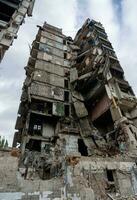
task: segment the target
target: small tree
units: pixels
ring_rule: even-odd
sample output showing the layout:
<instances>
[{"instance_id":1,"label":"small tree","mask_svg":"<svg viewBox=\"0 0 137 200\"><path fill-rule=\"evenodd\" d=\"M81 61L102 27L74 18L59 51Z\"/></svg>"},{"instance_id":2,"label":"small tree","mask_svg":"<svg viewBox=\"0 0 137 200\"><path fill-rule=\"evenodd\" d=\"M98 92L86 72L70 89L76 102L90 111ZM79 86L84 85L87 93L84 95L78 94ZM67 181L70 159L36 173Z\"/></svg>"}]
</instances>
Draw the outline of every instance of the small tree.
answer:
<instances>
[{"instance_id":1,"label":"small tree","mask_svg":"<svg viewBox=\"0 0 137 200\"><path fill-rule=\"evenodd\" d=\"M4 146L4 148L7 148L8 146L8 141L6 139Z\"/></svg>"},{"instance_id":2,"label":"small tree","mask_svg":"<svg viewBox=\"0 0 137 200\"><path fill-rule=\"evenodd\" d=\"M3 139L0 135L0 149L3 149L8 147L8 142L9 141L5 140L4 136Z\"/></svg>"}]
</instances>

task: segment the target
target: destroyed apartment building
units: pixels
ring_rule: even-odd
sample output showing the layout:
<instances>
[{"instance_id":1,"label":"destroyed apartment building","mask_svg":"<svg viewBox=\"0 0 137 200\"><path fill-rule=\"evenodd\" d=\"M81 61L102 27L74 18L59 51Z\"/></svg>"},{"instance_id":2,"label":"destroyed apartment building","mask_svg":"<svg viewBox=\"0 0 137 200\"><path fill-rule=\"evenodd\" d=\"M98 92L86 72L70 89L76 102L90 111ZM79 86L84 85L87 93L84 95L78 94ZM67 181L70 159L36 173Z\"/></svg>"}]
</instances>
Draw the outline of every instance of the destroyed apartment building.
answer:
<instances>
[{"instance_id":1,"label":"destroyed apartment building","mask_svg":"<svg viewBox=\"0 0 137 200\"><path fill-rule=\"evenodd\" d=\"M28 16L32 16L33 7L34 7L35 0L0 0L0 63L6 51L12 44L14 39L17 38L17 33L21 24L24 23L24 19L27 13Z\"/></svg>"},{"instance_id":2,"label":"destroyed apartment building","mask_svg":"<svg viewBox=\"0 0 137 200\"><path fill-rule=\"evenodd\" d=\"M125 79L123 70L120 64L113 48L101 23L88 19L77 33L74 40L62 34L62 30L46 23L45 22L43 27L39 26L39 31L33 43L28 64L25 68L26 72L26 78L23 87L16 125L15 129L17 130L14 136L13 147L20 147L20 155L18 169L18 176L26 186L32 182L30 189L31 192L39 191L44 192L49 192L45 199L75 199L79 200L122 199L136 199L137 190L137 100L131 87ZM39 187L35 184L39 179Z\"/></svg>"}]
</instances>

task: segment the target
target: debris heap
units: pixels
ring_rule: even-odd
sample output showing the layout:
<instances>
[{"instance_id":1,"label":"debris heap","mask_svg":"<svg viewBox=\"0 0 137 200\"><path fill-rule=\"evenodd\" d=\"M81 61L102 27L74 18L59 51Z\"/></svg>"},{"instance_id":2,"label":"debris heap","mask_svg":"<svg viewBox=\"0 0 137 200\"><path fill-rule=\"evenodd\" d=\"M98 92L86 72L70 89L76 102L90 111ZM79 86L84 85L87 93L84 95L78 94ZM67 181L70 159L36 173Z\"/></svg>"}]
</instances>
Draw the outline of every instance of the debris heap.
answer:
<instances>
[{"instance_id":1,"label":"debris heap","mask_svg":"<svg viewBox=\"0 0 137 200\"><path fill-rule=\"evenodd\" d=\"M19 171L23 179L44 180L52 185L52 181L56 178L61 182L61 186L52 190L53 194L57 190L62 191L60 197L68 197L80 199L126 199L135 197L137 193L137 168L136 164L137 148L137 100L131 87L125 79L123 70L120 64L113 48L102 25L94 20L87 19L83 26L77 33L74 40L62 34L62 30L49 24L45 23L43 27L39 27L38 33L33 43L27 67L25 67L26 73L26 77L23 88L16 126L17 131L14 136L13 147L20 146L21 153L19 163Z\"/></svg>"}]
</instances>

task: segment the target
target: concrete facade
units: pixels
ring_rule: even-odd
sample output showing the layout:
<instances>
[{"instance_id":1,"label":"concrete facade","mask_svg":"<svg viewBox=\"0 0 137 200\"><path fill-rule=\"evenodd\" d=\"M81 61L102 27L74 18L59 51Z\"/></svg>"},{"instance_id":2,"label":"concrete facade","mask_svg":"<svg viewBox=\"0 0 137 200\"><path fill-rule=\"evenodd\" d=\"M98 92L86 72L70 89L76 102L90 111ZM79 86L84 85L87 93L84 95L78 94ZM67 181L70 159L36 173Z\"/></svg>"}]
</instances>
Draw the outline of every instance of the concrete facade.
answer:
<instances>
[{"instance_id":1,"label":"concrete facade","mask_svg":"<svg viewBox=\"0 0 137 200\"><path fill-rule=\"evenodd\" d=\"M33 7L35 2L35 0L0 0L0 61L1 61L6 51L12 44L14 39L17 38L17 35L20 25L25 22L24 21L26 14L29 16L32 16Z\"/></svg>"}]
</instances>

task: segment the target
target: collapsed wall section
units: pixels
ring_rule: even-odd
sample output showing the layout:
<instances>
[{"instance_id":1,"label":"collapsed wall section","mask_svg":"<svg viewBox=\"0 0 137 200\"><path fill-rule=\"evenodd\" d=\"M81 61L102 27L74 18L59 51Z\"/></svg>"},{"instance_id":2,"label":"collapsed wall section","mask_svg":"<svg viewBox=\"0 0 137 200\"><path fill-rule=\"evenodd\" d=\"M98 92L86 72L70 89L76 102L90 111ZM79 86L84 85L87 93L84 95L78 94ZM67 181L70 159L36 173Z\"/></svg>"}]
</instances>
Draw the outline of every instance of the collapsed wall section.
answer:
<instances>
[{"instance_id":1,"label":"collapsed wall section","mask_svg":"<svg viewBox=\"0 0 137 200\"><path fill-rule=\"evenodd\" d=\"M137 114L137 109L136 107L137 101L133 91L130 85L125 79L123 70L120 64L112 46L102 25L96 21L88 19L82 27L78 32L74 40L74 44L78 46L80 49L77 53L76 58L72 60L72 64L70 76L74 78L71 79L71 83L73 86L73 90L79 94L83 97L83 102L87 111L87 114L80 116L80 123L85 121L85 116L87 115L93 130L90 131L96 145L98 149L105 153L114 154L121 153L129 151L136 154L137 142L136 140L137 126L135 118L133 119L133 112ZM76 114L80 107L75 107ZM95 132L93 126L96 130Z\"/></svg>"}]
</instances>

